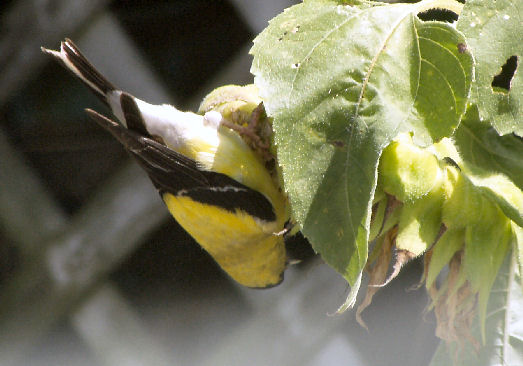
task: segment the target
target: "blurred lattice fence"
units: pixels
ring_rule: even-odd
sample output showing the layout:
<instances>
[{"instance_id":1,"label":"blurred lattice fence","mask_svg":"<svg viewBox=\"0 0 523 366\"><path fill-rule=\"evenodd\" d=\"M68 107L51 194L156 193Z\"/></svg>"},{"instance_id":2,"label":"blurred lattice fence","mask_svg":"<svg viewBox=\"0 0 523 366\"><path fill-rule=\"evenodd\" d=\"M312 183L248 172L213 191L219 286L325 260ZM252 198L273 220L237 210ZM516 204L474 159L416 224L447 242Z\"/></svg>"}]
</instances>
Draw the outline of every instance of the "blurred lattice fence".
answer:
<instances>
[{"instance_id":1,"label":"blurred lattice fence","mask_svg":"<svg viewBox=\"0 0 523 366\"><path fill-rule=\"evenodd\" d=\"M435 345L430 324L422 321L423 294L404 295L405 282L384 292L384 296L399 292L395 300L368 312L369 327L379 330L372 336L355 325L352 316L328 317L344 299L346 288L342 280L327 267L317 264L287 271L284 285L267 291L246 290L230 282L204 253L172 222L148 179L106 135L81 114L84 107L104 108L56 65L40 53L40 46L55 48L64 37L72 37L101 70L119 86L150 102L170 102L194 111L202 97L214 87L228 83L251 83L249 50L252 39L273 15L295 2L290 0L208 1L141 1L19 0L0 3L0 365L331 365L340 364L363 365L423 364ZM410 328L400 322L412 320Z\"/></svg>"}]
</instances>

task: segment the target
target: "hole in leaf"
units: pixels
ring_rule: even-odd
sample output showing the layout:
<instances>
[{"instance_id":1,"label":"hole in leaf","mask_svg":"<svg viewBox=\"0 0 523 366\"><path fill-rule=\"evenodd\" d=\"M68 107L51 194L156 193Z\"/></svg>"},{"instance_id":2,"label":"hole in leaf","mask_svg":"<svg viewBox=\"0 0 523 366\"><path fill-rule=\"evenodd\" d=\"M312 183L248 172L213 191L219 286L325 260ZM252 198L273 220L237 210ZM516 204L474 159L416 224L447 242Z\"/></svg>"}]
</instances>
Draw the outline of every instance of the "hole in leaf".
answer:
<instances>
[{"instance_id":1,"label":"hole in leaf","mask_svg":"<svg viewBox=\"0 0 523 366\"><path fill-rule=\"evenodd\" d=\"M458 15L454 12L447 9L433 8L417 14L418 18L423 21L439 21L451 23L458 20Z\"/></svg>"},{"instance_id":2,"label":"hole in leaf","mask_svg":"<svg viewBox=\"0 0 523 366\"><path fill-rule=\"evenodd\" d=\"M511 83L516 71L518 64L518 57L514 55L510 57L502 67L500 73L494 76L492 83L492 87L494 91L506 93L510 92Z\"/></svg>"}]
</instances>

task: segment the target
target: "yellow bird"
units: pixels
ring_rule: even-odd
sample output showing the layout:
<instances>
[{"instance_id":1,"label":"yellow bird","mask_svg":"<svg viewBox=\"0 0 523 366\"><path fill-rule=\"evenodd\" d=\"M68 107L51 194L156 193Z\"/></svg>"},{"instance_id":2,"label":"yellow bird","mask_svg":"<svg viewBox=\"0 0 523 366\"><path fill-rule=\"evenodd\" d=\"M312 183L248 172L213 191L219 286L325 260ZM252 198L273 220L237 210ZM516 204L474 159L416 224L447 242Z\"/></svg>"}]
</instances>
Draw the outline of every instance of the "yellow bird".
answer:
<instances>
[{"instance_id":1,"label":"yellow bird","mask_svg":"<svg viewBox=\"0 0 523 366\"><path fill-rule=\"evenodd\" d=\"M151 105L115 87L86 59L72 41L65 39L59 52L42 48L44 52L56 58L95 93L113 112L120 124L92 110L86 110L94 120L112 134L138 162L149 176L173 217L216 261L233 279L245 286L259 288L274 286L281 282L286 264L286 255L283 235L289 216L289 211L287 198L264 164L263 160L237 133L228 127L219 111L211 111L202 115L180 111L171 105Z\"/></svg>"}]
</instances>

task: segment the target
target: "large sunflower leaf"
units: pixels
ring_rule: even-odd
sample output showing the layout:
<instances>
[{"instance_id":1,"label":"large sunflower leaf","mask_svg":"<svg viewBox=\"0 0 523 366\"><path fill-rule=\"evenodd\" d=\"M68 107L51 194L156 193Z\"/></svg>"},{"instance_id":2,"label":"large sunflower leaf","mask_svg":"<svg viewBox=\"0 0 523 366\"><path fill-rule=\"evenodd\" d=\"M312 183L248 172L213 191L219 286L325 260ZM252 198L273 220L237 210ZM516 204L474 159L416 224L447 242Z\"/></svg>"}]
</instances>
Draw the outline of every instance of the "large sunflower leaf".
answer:
<instances>
[{"instance_id":1,"label":"large sunflower leaf","mask_svg":"<svg viewBox=\"0 0 523 366\"><path fill-rule=\"evenodd\" d=\"M478 105L481 119L490 120L495 129L502 135L513 132L523 137L523 125L521 117L523 113L523 72L521 72L523 49L523 31L521 27L523 23L523 3L519 0L467 0L457 24L457 28L464 33L467 39L467 45L474 55L476 66L476 79L472 88L471 102ZM505 75L501 77L503 67Z\"/></svg>"},{"instance_id":2,"label":"large sunflower leaf","mask_svg":"<svg viewBox=\"0 0 523 366\"><path fill-rule=\"evenodd\" d=\"M466 40L453 26L444 23L419 21L416 14L430 5L437 5L439 1L425 1L420 3L387 5L367 3L363 6L342 5L342 1L310 0L288 9L271 21L268 27L256 38L251 52L254 56L252 71L268 114L274 118L275 141L287 191L291 201L294 214L304 233L324 259L347 279L351 285L356 284L367 257L367 244L371 204L376 182L378 160L383 148L400 132L413 132L415 141L429 144L435 139L451 135L458 124L465 109L471 83L473 63L470 53L461 49Z\"/></svg>"}]
</instances>

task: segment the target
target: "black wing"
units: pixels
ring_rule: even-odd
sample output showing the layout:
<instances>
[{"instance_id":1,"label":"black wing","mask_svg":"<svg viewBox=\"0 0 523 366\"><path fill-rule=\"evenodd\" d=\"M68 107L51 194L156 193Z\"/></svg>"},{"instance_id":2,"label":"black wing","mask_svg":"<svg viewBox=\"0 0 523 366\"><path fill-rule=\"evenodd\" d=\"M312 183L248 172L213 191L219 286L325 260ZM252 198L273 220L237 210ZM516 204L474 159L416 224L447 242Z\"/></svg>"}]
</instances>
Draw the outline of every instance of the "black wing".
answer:
<instances>
[{"instance_id":1,"label":"black wing","mask_svg":"<svg viewBox=\"0 0 523 366\"><path fill-rule=\"evenodd\" d=\"M202 170L195 161L157 142L134 131L129 130L95 111L87 110L90 117L116 137L147 172L151 180L162 195L167 192L177 196L187 196L199 202L218 206L232 212L238 209L265 221L275 221L276 217L272 205L264 195L240 183L224 174Z\"/></svg>"}]
</instances>

